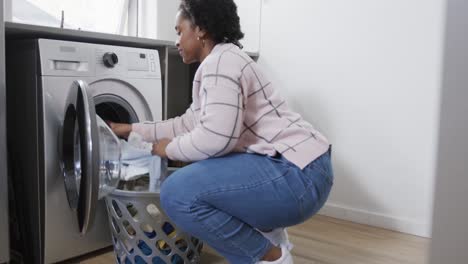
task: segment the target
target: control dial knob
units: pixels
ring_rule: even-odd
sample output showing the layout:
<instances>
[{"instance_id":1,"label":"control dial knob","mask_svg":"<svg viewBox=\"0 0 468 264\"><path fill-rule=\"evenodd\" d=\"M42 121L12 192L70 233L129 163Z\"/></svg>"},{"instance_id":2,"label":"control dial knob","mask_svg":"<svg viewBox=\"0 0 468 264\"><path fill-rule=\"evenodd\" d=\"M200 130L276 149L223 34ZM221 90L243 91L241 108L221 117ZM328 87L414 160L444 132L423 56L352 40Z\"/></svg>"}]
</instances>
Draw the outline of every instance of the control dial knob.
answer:
<instances>
[{"instance_id":1,"label":"control dial knob","mask_svg":"<svg viewBox=\"0 0 468 264\"><path fill-rule=\"evenodd\" d=\"M118 56L113 52L106 52L103 56L103 62L106 67L113 68L118 62Z\"/></svg>"}]
</instances>

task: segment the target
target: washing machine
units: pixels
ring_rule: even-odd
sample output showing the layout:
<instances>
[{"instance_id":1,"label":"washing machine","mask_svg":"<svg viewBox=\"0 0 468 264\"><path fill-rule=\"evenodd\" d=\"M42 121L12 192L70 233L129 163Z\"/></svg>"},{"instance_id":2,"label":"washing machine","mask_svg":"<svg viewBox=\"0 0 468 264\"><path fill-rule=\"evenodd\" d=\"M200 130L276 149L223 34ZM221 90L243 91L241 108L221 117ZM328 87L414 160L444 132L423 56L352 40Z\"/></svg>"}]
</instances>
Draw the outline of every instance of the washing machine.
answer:
<instances>
[{"instance_id":1,"label":"washing machine","mask_svg":"<svg viewBox=\"0 0 468 264\"><path fill-rule=\"evenodd\" d=\"M157 50L44 39L7 41L7 97L8 149L11 169L10 176L13 187L12 217L10 222L13 226L11 246L15 255L19 255L25 263L52 263L71 258L112 245L110 232L104 200L98 200L98 189L102 187L93 172L93 163L99 155L96 139L96 115L105 120L130 123L162 119L162 88L160 64Z\"/></svg>"}]
</instances>

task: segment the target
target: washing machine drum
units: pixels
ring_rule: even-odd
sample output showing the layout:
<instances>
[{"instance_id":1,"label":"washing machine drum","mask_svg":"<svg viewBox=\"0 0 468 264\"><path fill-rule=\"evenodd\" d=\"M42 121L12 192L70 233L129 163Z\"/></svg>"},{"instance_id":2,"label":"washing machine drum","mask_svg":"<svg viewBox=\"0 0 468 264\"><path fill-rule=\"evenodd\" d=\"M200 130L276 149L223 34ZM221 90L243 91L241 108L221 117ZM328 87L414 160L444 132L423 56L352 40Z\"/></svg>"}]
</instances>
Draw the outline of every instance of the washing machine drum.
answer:
<instances>
[{"instance_id":1,"label":"washing machine drum","mask_svg":"<svg viewBox=\"0 0 468 264\"><path fill-rule=\"evenodd\" d=\"M120 142L118 138L104 121L100 117L96 115L94 101L87 91L88 87L86 83L82 81L75 81L67 98L65 115L62 134L62 166L67 196L71 208L76 209L79 227L82 234L86 233L92 225L98 200L113 191L119 183L121 167L121 155Z\"/></svg>"}]
</instances>

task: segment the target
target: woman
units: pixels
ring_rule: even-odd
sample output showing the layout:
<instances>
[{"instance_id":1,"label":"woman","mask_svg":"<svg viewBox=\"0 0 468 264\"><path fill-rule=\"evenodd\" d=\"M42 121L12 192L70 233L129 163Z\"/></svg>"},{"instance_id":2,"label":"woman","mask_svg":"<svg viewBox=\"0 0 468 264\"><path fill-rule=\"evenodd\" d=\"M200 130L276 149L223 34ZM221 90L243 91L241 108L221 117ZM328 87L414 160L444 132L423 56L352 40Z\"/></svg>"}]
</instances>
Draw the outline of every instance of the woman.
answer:
<instances>
[{"instance_id":1,"label":"woman","mask_svg":"<svg viewBox=\"0 0 468 264\"><path fill-rule=\"evenodd\" d=\"M110 124L117 135L125 137L132 131L141 134L147 142L154 142L153 154L174 160L195 162L174 172L161 186L161 204L167 214L178 227L204 241L233 263L292 263L291 248L283 227L291 226L303 222L317 212L325 203L333 183L333 176L330 158L330 146L327 139L296 113L291 111L256 63L241 50L239 41L242 37L236 6L232 0L182 0L176 17L177 47L185 63L200 62L193 84L193 102L184 115L166 121L134 124Z\"/></svg>"}]
</instances>

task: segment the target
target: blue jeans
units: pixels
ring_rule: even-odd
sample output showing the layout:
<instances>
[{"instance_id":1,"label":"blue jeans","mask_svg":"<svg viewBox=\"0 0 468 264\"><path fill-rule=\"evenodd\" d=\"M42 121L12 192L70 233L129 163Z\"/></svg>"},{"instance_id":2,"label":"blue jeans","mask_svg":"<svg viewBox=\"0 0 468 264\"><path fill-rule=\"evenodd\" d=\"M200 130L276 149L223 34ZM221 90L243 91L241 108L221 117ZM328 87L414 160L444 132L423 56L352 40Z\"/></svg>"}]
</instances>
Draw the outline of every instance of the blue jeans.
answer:
<instances>
[{"instance_id":1,"label":"blue jeans","mask_svg":"<svg viewBox=\"0 0 468 264\"><path fill-rule=\"evenodd\" d=\"M261 259L273 245L256 230L267 230L299 224L314 215L323 205L327 199L333 183L333 173L329 151L306 166L303 170L279 155L272 157L264 155L241 153L232 153L222 157L203 160L177 170L165 180L161 188L161 205L168 216L179 228L193 235L208 244L226 258L230 263L237 264L255 263Z\"/></svg>"}]
</instances>

